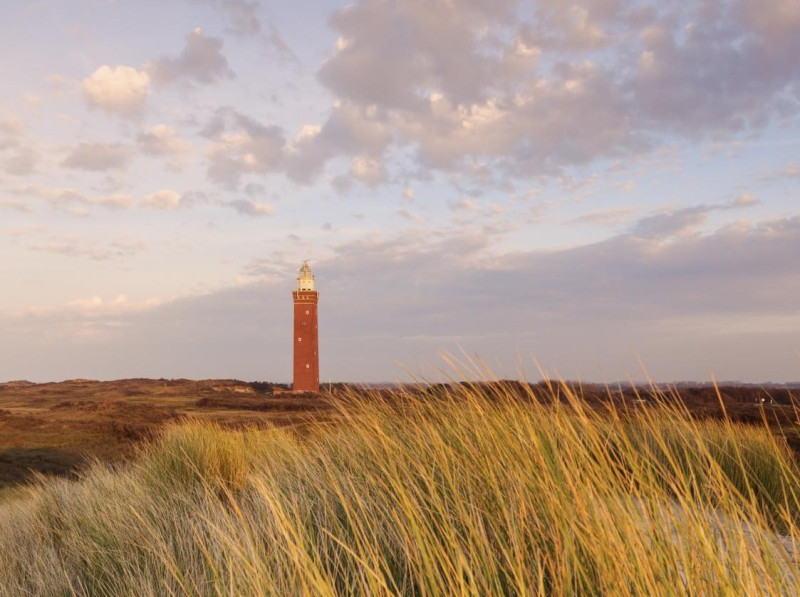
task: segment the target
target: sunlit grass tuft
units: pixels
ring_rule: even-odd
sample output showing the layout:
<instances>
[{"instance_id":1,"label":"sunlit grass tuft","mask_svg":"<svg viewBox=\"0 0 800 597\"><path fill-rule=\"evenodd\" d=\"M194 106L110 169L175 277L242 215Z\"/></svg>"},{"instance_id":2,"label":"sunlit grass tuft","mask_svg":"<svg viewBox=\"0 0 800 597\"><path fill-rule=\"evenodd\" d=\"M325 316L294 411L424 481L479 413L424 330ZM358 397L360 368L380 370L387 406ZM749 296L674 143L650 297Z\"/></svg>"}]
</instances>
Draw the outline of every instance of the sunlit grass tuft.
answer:
<instances>
[{"instance_id":1,"label":"sunlit grass tuft","mask_svg":"<svg viewBox=\"0 0 800 597\"><path fill-rule=\"evenodd\" d=\"M0 590L9 594L150 595L182 594L313 595L735 594L798 594L800 578L793 555L800 509L800 470L783 441L767 429L718 421L694 421L675 403L610 407L602 412L587 407L572 387L554 384L546 397L512 384L488 386L464 384L433 395L402 390L389 394L350 395L338 401L338 422L314 426L300 438L288 430L228 431L195 423L169 429L132 464L116 471L97 464L78 482L50 480L16 494L0 507Z\"/></svg>"}]
</instances>

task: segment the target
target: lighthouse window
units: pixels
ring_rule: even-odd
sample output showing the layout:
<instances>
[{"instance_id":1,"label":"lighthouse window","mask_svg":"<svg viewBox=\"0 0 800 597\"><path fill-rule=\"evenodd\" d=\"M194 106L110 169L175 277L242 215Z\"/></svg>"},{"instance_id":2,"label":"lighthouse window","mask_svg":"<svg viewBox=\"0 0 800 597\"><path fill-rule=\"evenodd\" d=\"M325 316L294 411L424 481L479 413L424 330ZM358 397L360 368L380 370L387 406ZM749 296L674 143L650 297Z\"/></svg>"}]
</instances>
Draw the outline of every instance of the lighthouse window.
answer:
<instances>
[{"instance_id":1,"label":"lighthouse window","mask_svg":"<svg viewBox=\"0 0 800 597\"><path fill-rule=\"evenodd\" d=\"M297 341L300 342L302 341L302 337L299 337L298 336Z\"/></svg>"},{"instance_id":2,"label":"lighthouse window","mask_svg":"<svg viewBox=\"0 0 800 597\"><path fill-rule=\"evenodd\" d=\"M306 369L309 369L310 368L310 364L306 364Z\"/></svg>"},{"instance_id":3,"label":"lighthouse window","mask_svg":"<svg viewBox=\"0 0 800 597\"><path fill-rule=\"evenodd\" d=\"M305 311L306 315L310 314L310 312L311 311L307 310Z\"/></svg>"}]
</instances>

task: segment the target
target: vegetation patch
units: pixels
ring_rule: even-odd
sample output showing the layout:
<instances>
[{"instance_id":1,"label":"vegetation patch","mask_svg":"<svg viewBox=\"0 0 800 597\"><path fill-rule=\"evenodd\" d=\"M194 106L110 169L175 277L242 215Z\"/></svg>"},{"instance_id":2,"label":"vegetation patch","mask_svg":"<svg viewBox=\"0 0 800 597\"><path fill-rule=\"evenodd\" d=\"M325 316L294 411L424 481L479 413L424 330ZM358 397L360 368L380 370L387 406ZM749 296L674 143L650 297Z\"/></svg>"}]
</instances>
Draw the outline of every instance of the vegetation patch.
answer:
<instances>
[{"instance_id":1,"label":"vegetation patch","mask_svg":"<svg viewBox=\"0 0 800 597\"><path fill-rule=\"evenodd\" d=\"M458 384L432 395L408 389L339 396L335 422L310 422L301 436L287 428L229 430L205 421L168 427L126 467L114 469L97 462L76 481L50 480L17 491L0 506L0 585L13 594L148 595L179 594L318 595L741 594L798 594L800 577L794 555L800 517L800 472L786 441L765 426L695 418L669 401L589 408L570 386L550 386L547 394L517 384Z\"/></svg>"}]
</instances>

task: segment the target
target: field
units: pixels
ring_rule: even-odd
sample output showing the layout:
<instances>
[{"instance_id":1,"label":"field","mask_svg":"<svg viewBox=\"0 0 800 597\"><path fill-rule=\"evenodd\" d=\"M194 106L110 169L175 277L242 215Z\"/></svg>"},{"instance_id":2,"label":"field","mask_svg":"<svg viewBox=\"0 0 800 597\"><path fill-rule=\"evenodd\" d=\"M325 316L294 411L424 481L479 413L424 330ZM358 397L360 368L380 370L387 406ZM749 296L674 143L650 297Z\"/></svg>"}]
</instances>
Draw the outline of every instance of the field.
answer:
<instances>
[{"instance_id":1,"label":"field","mask_svg":"<svg viewBox=\"0 0 800 597\"><path fill-rule=\"evenodd\" d=\"M134 453L136 447L166 425L190 419L210 421L229 428L248 426L286 426L301 428L312 420L324 419L332 414L331 395L296 397L290 394L271 394L286 387L276 384L232 380L129 379L107 382L80 380L39 384L24 382L0 383L0 495L6 490L29 480L36 474L71 476L92 458L111 463L126 460ZM790 389L723 386L717 391L711 385L680 388L680 399L696 417L721 418L724 410L736 422L779 424L790 445L800 450L793 405L794 397ZM595 385L573 386L587 403L596 406L610 402L633 404L652 395L652 388L607 388ZM530 386L544 401L551 398L545 383ZM336 384L333 394L358 393L359 387ZM523 384L514 384L514 393L525 394L527 390ZM445 392L446 386L432 386L428 392Z\"/></svg>"},{"instance_id":2,"label":"field","mask_svg":"<svg viewBox=\"0 0 800 597\"><path fill-rule=\"evenodd\" d=\"M278 425L302 425L306 419L327 409L325 402L315 397L273 396L271 391L282 386L264 383L249 383L233 380L167 380L130 379L107 382L80 380L40 384L17 382L0 384L0 492L30 479L34 473L53 475L73 475L89 458L115 463L130 457L135 447L165 425L188 419L199 419L217 423L224 427Z\"/></svg>"},{"instance_id":3,"label":"field","mask_svg":"<svg viewBox=\"0 0 800 597\"><path fill-rule=\"evenodd\" d=\"M58 384L48 388L16 384L1 390L3 442L8 428L34 450L55 449L100 459L77 473L78 479L45 479L7 491L0 505L0 594L155 595L335 595L800 594L800 469L795 451L797 416L791 390L702 387L649 392L637 387L611 392L599 387L508 382L460 383L379 391L340 388L335 394L312 398L258 393L268 387L234 381L176 382L131 380L104 386L95 382L68 382L87 397L68 400Z\"/></svg>"}]
</instances>

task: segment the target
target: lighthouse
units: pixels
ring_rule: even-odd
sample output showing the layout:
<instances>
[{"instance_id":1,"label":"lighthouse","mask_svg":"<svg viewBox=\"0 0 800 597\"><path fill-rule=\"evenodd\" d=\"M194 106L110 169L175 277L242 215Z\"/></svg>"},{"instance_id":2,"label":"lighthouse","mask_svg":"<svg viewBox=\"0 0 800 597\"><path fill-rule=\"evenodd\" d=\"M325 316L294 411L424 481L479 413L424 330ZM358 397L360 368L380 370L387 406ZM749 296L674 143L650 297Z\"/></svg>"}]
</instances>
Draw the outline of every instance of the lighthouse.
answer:
<instances>
[{"instance_id":1,"label":"lighthouse","mask_svg":"<svg viewBox=\"0 0 800 597\"><path fill-rule=\"evenodd\" d=\"M297 280L297 288L292 292L294 305L294 365L293 392L319 392L318 319L317 315L318 293L315 289L314 276L308 261L303 261Z\"/></svg>"}]
</instances>

